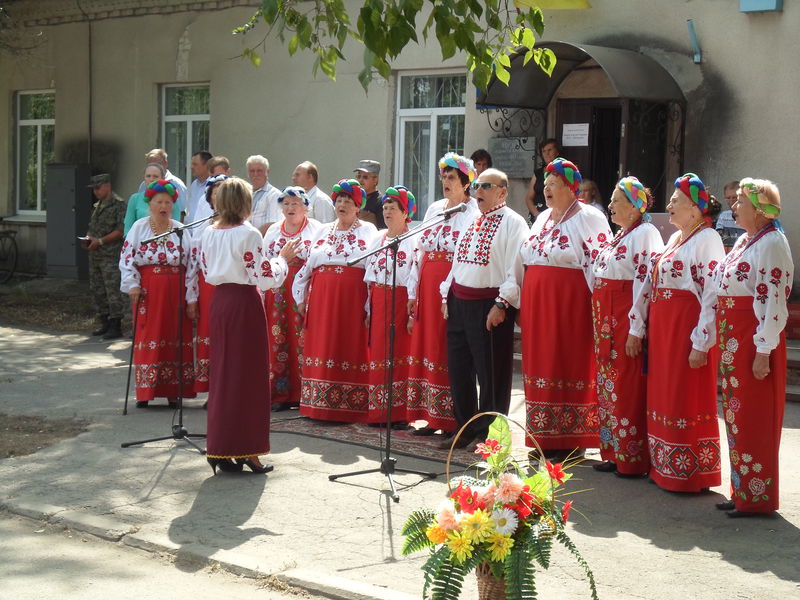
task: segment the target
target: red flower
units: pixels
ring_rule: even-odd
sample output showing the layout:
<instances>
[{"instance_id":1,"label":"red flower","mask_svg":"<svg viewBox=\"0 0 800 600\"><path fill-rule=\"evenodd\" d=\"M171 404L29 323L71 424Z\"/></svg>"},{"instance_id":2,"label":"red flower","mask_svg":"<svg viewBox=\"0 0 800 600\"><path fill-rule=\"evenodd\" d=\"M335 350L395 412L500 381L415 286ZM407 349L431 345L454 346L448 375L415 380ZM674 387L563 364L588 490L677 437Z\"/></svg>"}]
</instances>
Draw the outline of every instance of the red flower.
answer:
<instances>
[{"instance_id":1,"label":"red flower","mask_svg":"<svg viewBox=\"0 0 800 600\"><path fill-rule=\"evenodd\" d=\"M773 268L771 271L771 276L776 279L777 279L781 278L782 272L780 268Z\"/></svg>"},{"instance_id":2,"label":"red flower","mask_svg":"<svg viewBox=\"0 0 800 600\"><path fill-rule=\"evenodd\" d=\"M600 233L597 238L599 242L606 242L607 238L605 234L604 233Z\"/></svg>"},{"instance_id":3,"label":"red flower","mask_svg":"<svg viewBox=\"0 0 800 600\"><path fill-rule=\"evenodd\" d=\"M253 253L248 251L244 253L243 257L244 261L249 263L250 262L253 260Z\"/></svg>"},{"instance_id":4,"label":"red flower","mask_svg":"<svg viewBox=\"0 0 800 600\"><path fill-rule=\"evenodd\" d=\"M768 288L766 284L762 283L761 283L756 286L756 292L760 294L767 294L768 292Z\"/></svg>"},{"instance_id":5,"label":"red flower","mask_svg":"<svg viewBox=\"0 0 800 600\"><path fill-rule=\"evenodd\" d=\"M738 266L738 270L744 273L745 273L749 272L750 268L750 267L749 263L745 262L741 262Z\"/></svg>"},{"instance_id":6,"label":"red flower","mask_svg":"<svg viewBox=\"0 0 800 600\"><path fill-rule=\"evenodd\" d=\"M684 266L681 260L677 260L673 261L673 267L677 270L681 270L685 267Z\"/></svg>"},{"instance_id":7,"label":"red flower","mask_svg":"<svg viewBox=\"0 0 800 600\"><path fill-rule=\"evenodd\" d=\"M485 443L479 443L476 445L476 449L473 453L480 454L483 459L487 459L491 455L497 454L502 447L497 440L491 439L487 439Z\"/></svg>"},{"instance_id":8,"label":"red flower","mask_svg":"<svg viewBox=\"0 0 800 600\"><path fill-rule=\"evenodd\" d=\"M554 465L549 461L546 461L546 467L550 476L554 479L560 484L564 484L565 474L562 468L562 464L558 463Z\"/></svg>"},{"instance_id":9,"label":"red flower","mask_svg":"<svg viewBox=\"0 0 800 600\"><path fill-rule=\"evenodd\" d=\"M485 508L485 505L479 498L478 492L473 492L468 486L464 488L463 483L459 483L458 487L452 492L451 497L455 499L463 512L472 514L475 510Z\"/></svg>"},{"instance_id":10,"label":"red flower","mask_svg":"<svg viewBox=\"0 0 800 600\"><path fill-rule=\"evenodd\" d=\"M563 523L566 523L568 519L570 509L572 505L572 500L567 500L569 501L566 501L562 509L562 519Z\"/></svg>"},{"instance_id":11,"label":"red flower","mask_svg":"<svg viewBox=\"0 0 800 600\"><path fill-rule=\"evenodd\" d=\"M538 504L534 504L535 497L530 492L530 487L526 484L520 494L515 505L511 506L517 513L520 520L525 520L531 513L535 509L539 508Z\"/></svg>"}]
</instances>

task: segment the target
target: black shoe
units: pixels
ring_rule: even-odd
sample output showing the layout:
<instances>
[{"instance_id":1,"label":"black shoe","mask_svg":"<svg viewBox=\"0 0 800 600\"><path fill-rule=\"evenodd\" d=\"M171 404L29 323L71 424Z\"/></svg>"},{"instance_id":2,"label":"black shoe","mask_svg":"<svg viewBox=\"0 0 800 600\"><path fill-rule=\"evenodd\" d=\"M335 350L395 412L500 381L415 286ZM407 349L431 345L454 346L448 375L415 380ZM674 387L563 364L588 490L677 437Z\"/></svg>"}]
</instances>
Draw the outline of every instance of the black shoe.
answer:
<instances>
[{"instance_id":1,"label":"black shoe","mask_svg":"<svg viewBox=\"0 0 800 600\"><path fill-rule=\"evenodd\" d=\"M271 412L280 412L288 410L291 408L291 404L287 402L276 402L272 403Z\"/></svg>"},{"instance_id":2,"label":"black shoe","mask_svg":"<svg viewBox=\"0 0 800 600\"><path fill-rule=\"evenodd\" d=\"M715 505L718 510L726 511L735 510L735 501L731 499L718 503Z\"/></svg>"},{"instance_id":3,"label":"black shoe","mask_svg":"<svg viewBox=\"0 0 800 600\"><path fill-rule=\"evenodd\" d=\"M93 331L91 335L94 336L100 336L105 334L108 332L110 324L108 315L102 315L98 318L100 319L100 324L97 330Z\"/></svg>"},{"instance_id":4,"label":"black shoe","mask_svg":"<svg viewBox=\"0 0 800 600\"><path fill-rule=\"evenodd\" d=\"M274 466L269 464L264 464L258 467L252 460L248 458L249 459L236 459L236 464L241 467L246 465L250 469L252 473L257 474L264 474L270 472L274 470Z\"/></svg>"},{"instance_id":5,"label":"black shoe","mask_svg":"<svg viewBox=\"0 0 800 600\"><path fill-rule=\"evenodd\" d=\"M241 472L243 465L238 463L236 463L229 459L217 458L207 458L208 463L212 468L215 476L218 467L222 472Z\"/></svg>"},{"instance_id":6,"label":"black shoe","mask_svg":"<svg viewBox=\"0 0 800 600\"><path fill-rule=\"evenodd\" d=\"M764 516L769 513L758 513L745 511L741 511L734 509L726 512L727 517L732 518L749 518L759 516Z\"/></svg>"},{"instance_id":7,"label":"black shoe","mask_svg":"<svg viewBox=\"0 0 800 600\"><path fill-rule=\"evenodd\" d=\"M408 423L405 421L399 421L397 422L393 422L391 426L392 430L397 431L404 431L408 429Z\"/></svg>"},{"instance_id":8,"label":"black shoe","mask_svg":"<svg viewBox=\"0 0 800 600\"><path fill-rule=\"evenodd\" d=\"M205 401L202 407L203 410L207 410L208 408L208 401Z\"/></svg>"},{"instance_id":9,"label":"black shoe","mask_svg":"<svg viewBox=\"0 0 800 600\"><path fill-rule=\"evenodd\" d=\"M626 473L622 473L616 470L615 469L614 475L620 478L627 479L643 479L649 475L646 473L631 473L633 474Z\"/></svg>"},{"instance_id":10,"label":"black shoe","mask_svg":"<svg viewBox=\"0 0 800 600\"><path fill-rule=\"evenodd\" d=\"M136 408L148 408L149 404L147 401L137 401L136 404Z\"/></svg>"},{"instance_id":11,"label":"black shoe","mask_svg":"<svg viewBox=\"0 0 800 600\"><path fill-rule=\"evenodd\" d=\"M123 335L121 329L121 318L113 318L109 320L107 329L104 333L103 338L105 340L109 340L121 338Z\"/></svg>"},{"instance_id":12,"label":"black shoe","mask_svg":"<svg viewBox=\"0 0 800 600\"><path fill-rule=\"evenodd\" d=\"M432 436L436 433L437 429L426 426L412 431L410 435L424 437Z\"/></svg>"},{"instance_id":13,"label":"black shoe","mask_svg":"<svg viewBox=\"0 0 800 600\"><path fill-rule=\"evenodd\" d=\"M171 409L178 409L179 405L178 401L176 400L168 400L168 408Z\"/></svg>"},{"instance_id":14,"label":"black shoe","mask_svg":"<svg viewBox=\"0 0 800 600\"><path fill-rule=\"evenodd\" d=\"M592 465L592 467L595 471L602 472L616 472L617 470L616 464L612 461L608 460L610 461L606 461L596 464Z\"/></svg>"},{"instance_id":15,"label":"black shoe","mask_svg":"<svg viewBox=\"0 0 800 600\"><path fill-rule=\"evenodd\" d=\"M445 438L437 444L438 449L450 450L451 448L456 449L462 449L466 448L477 440L469 435L461 435L453 445L454 436L452 435Z\"/></svg>"}]
</instances>

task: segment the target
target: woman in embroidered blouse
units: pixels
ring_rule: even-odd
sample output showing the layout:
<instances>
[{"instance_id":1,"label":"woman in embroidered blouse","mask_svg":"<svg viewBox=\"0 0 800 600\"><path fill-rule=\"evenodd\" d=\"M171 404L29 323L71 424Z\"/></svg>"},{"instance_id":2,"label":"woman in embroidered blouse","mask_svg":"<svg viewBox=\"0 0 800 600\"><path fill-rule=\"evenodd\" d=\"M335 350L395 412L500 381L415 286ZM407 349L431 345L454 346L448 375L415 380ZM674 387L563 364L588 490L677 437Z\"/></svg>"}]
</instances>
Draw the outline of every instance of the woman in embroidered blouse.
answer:
<instances>
[{"instance_id":1,"label":"woman in embroidered blouse","mask_svg":"<svg viewBox=\"0 0 800 600\"><path fill-rule=\"evenodd\" d=\"M776 184L766 180L745 178L741 180L733 210L737 224L745 230L714 275L718 293L717 316L722 354L720 373L722 377L723 415L727 431L731 470L731 500L717 504L718 509L727 511L729 517L747 517L758 514L770 514L779 508L779 470L778 455L785 402L786 368L787 361L784 329L788 314L786 302L792 286L794 267L788 243L777 220L780 213L780 195Z\"/></svg>"},{"instance_id":2,"label":"woman in embroidered blouse","mask_svg":"<svg viewBox=\"0 0 800 600\"><path fill-rule=\"evenodd\" d=\"M124 221L124 235L126 236L135 222L150 215L149 202L144 193L137 192L131 195L128 199L126 213ZM164 179L166 171L162 165L157 163L148 163L145 168L143 178L146 186L160 179ZM176 220L180 220L180 211L178 206L174 204L172 212L172 218Z\"/></svg>"},{"instance_id":3,"label":"woman in embroidered blouse","mask_svg":"<svg viewBox=\"0 0 800 600\"><path fill-rule=\"evenodd\" d=\"M647 442L646 381L643 371L642 340L644 336L650 292L648 274L652 257L661 253L664 246L659 232L649 221L647 192L636 177L625 177L617 183L608 206L612 221L621 228L616 236L601 250L593 265L595 279L592 300L594 331L594 347L597 371L597 390L601 456L604 462L594 465L597 471L614 472L621 476L642 476L649 472L649 452Z\"/></svg>"},{"instance_id":4,"label":"woman in embroidered blouse","mask_svg":"<svg viewBox=\"0 0 800 600\"><path fill-rule=\"evenodd\" d=\"M418 435L430 435L439 429L449 433L457 429L454 415L447 369L447 351L446 324L441 311L442 303L439 288L449 273L459 235L475 220L479 212L476 204L469 194L469 185L477 176L472 160L454 153L446 153L438 163L444 198L431 204L424 217L424 222L434 218L446 210L464 203L466 210L453 215L446 220L425 229L418 239L418 254L409 276L408 288L409 300L408 312L410 324L413 328L411 343L413 361L409 369L407 415L409 421L425 420L428 426L414 431Z\"/></svg>"},{"instance_id":5,"label":"woman in embroidered blouse","mask_svg":"<svg viewBox=\"0 0 800 600\"><path fill-rule=\"evenodd\" d=\"M720 484L720 459L719 430L716 415L716 337L714 308L718 295L710 277L725 254L720 237L711 227L711 218L720 208L709 196L701 179L692 172L676 179L674 192L667 206L670 222L679 229L670 238L663 253L656 261L651 273L652 287L648 334L648 373L647 392L648 438L651 466L650 477L662 489L678 492L696 492Z\"/></svg>"},{"instance_id":6,"label":"woman in embroidered blouse","mask_svg":"<svg viewBox=\"0 0 800 600\"><path fill-rule=\"evenodd\" d=\"M387 423L387 415L389 348L389 331L393 301L395 328L392 377L392 423L399 428L407 424L406 403L410 354L411 331L408 319L408 299L407 288L409 276L417 251L415 238L408 238L401 241L397 249L396 294L392 297L393 269L394 262L391 250L387 249L371 256L367 260L364 279L368 286L367 321L369 332L369 358L370 362L368 423ZM408 225L416 211L416 198L405 186L389 187L382 198L383 214L387 227L375 237L370 250L374 250L408 231Z\"/></svg>"},{"instance_id":7,"label":"woman in embroidered blouse","mask_svg":"<svg viewBox=\"0 0 800 600\"><path fill-rule=\"evenodd\" d=\"M278 199L284 218L271 226L264 235L264 247L267 258L276 257L286 243L292 240L301 240L297 255L290 263L287 278L280 286L272 288L265 293L264 302L268 325L270 360L270 373L272 410L276 412L299 406L301 385L301 361L303 336L303 318L298 310L291 293L293 283L297 274L306 261L311 244L322 226L321 222L308 217L309 200L303 187L291 186L283 190Z\"/></svg>"},{"instance_id":8,"label":"woman in embroidered blouse","mask_svg":"<svg viewBox=\"0 0 800 600\"><path fill-rule=\"evenodd\" d=\"M591 264L610 237L608 222L600 212L580 202L578 195L582 177L577 167L568 160L557 158L545 167L544 195L548 208L539 215L521 249L522 260L526 268L523 280L520 313L520 325L522 332L523 380L526 400L528 424L542 449L558 458L566 456L571 450L595 446L597 442L598 422L593 351L591 293L594 281Z\"/></svg>"},{"instance_id":9,"label":"woman in embroidered blouse","mask_svg":"<svg viewBox=\"0 0 800 600\"><path fill-rule=\"evenodd\" d=\"M369 369L364 307L367 299L367 289L364 279L364 260L348 267L347 261L364 255L377 232L375 225L358 220L358 213L366 204L366 193L356 180L342 180L334 185L331 197L335 204L336 220L322 227L310 249L307 261L295 278L292 291L300 313L305 315L305 331L300 408L300 414L315 419L344 422L365 422L367 417Z\"/></svg>"},{"instance_id":10,"label":"woman in embroidered blouse","mask_svg":"<svg viewBox=\"0 0 800 600\"><path fill-rule=\"evenodd\" d=\"M170 218L179 192L169 181L161 179L151 183L144 192L151 214L135 222L126 237L120 256L121 290L129 295L134 312L134 349L135 381L137 408L146 408L155 397L167 397L170 408L177 408L177 397L195 398L191 323L184 309L181 336L178 335L179 302L186 300L193 301L191 286L186 285L185 272L189 256L182 248L191 246L190 231L183 232L183 245L175 232L146 244L141 241L170 231L181 223Z\"/></svg>"},{"instance_id":11,"label":"woman in embroidered blouse","mask_svg":"<svg viewBox=\"0 0 800 600\"><path fill-rule=\"evenodd\" d=\"M245 464L254 474L272 471L272 466L260 463L259 456L270 452L269 365L266 319L259 289L263 290L282 283L288 271L287 261L294 259L299 241L288 242L276 258L268 259L262 254L263 239L259 231L246 220L252 209L252 194L250 184L233 176L219 186L216 202L219 219L203 232L201 262L206 281L215 287L211 308L211 355L210 394L213 398L208 407L207 459L215 473L218 467L228 471L241 471Z\"/></svg>"}]
</instances>

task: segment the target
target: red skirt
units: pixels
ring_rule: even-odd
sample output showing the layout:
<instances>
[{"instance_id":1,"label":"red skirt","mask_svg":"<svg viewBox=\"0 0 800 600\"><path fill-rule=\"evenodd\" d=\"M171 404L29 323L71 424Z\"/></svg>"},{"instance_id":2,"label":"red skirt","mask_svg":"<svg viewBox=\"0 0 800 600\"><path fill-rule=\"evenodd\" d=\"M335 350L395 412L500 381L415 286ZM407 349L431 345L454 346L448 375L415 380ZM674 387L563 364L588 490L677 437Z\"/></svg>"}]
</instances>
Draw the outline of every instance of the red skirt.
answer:
<instances>
[{"instance_id":1,"label":"red skirt","mask_svg":"<svg viewBox=\"0 0 800 600\"><path fill-rule=\"evenodd\" d=\"M186 305L182 293L184 288L181 284L183 269L178 267L149 265L139 267L142 295L138 307L138 317L134 316L136 324L133 359L135 368L136 401L150 401L157 397L175 398L180 395L184 398L195 398L191 320L186 315ZM178 313L179 303L183 303L183 329L181 333L178 324ZM182 337L182 356L178 349ZM182 387L178 374L182 370Z\"/></svg>"},{"instance_id":2,"label":"red skirt","mask_svg":"<svg viewBox=\"0 0 800 600\"><path fill-rule=\"evenodd\" d=\"M698 320L700 305L695 296L687 290L657 289L650 307L648 342L648 373L647 392L648 438L651 466L650 477L663 489L680 492L697 492L720 484L720 446L716 404L716 346L709 350L706 366L695 369L689 367L688 359L692 346L690 335Z\"/></svg>"},{"instance_id":3,"label":"red skirt","mask_svg":"<svg viewBox=\"0 0 800 600\"><path fill-rule=\"evenodd\" d=\"M595 388L595 373L591 297L583 272L577 269L534 265L527 267L524 277L521 300L522 359L527 421L528 428L544 450L596 447L598 440L598 418ZM526 439L526 445L533 446L532 440Z\"/></svg>"},{"instance_id":4,"label":"red skirt","mask_svg":"<svg viewBox=\"0 0 800 600\"><path fill-rule=\"evenodd\" d=\"M216 287L211 304L211 335L213 342L211 349L210 395L213 399L208 405L207 422L207 456L214 458L240 458L268 453L270 449L270 435L269 371L266 326L266 319L260 295L254 285L223 284Z\"/></svg>"},{"instance_id":5,"label":"red skirt","mask_svg":"<svg viewBox=\"0 0 800 600\"><path fill-rule=\"evenodd\" d=\"M299 406L301 386L301 366L303 338L303 319L298 311L291 292L294 279L305 261L294 261L289 267L289 272L283 285L274 290L269 290L265 293L264 304L267 316L270 360L270 385L272 403L287 403Z\"/></svg>"},{"instance_id":6,"label":"red skirt","mask_svg":"<svg viewBox=\"0 0 800 600\"><path fill-rule=\"evenodd\" d=\"M367 421L371 423L385 423L387 419L386 409L388 395L389 333L392 298L392 287L373 283L371 287L370 302L369 357L369 399ZM399 286L396 289L394 355L392 379L392 422L407 421L406 400L406 388L408 376L411 335L407 331L408 315L407 305L408 301L407 288Z\"/></svg>"},{"instance_id":7,"label":"red skirt","mask_svg":"<svg viewBox=\"0 0 800 600\"><path fill-rule=\"evenodd\" d=\"M363 279L365 269L342 266L320 266L313 271L307 297L300 409L300 414L315 419L344 422L365 422L367 418L369 371L364 307L367 299L367 289Z\"/></svg>"},{"instance_id":8,"label":"red skirt","mask_svg":"<svg viewBox=\"0 0 800 600\"><path fill-rule=\"evenodd\" d=\"M451 432L457 429L451 396L447 365L447 347L446 324L441 311L441 297L439 286L449 273L452 263L452 253L442 252L427 252L422 258L417 296L417 311L411 338L411 360L407 390L407 421L426 420L429 427Z\"/></svg>"},{"instance_id":9,"label":"red skirt","mask_svg":"<svg viewBox=\"0 0 800 600\"><path fill-rule=\"evenodd\" d=\"M758 324L753 311L753 300L752 296L740 297L720 296L718 300L717 318L720 336L719 347L722 352L720 368L722 379L723 412L729 445L731 472L731 496L738 511L769 513L779 509L779 463L778 458L785 403L787 360L785 336L782 332L780 343L770 354L770 372L766 378L759 381L751 374L756 351L753 339Z\"/></svg>"},{"instance_id":10,"label":"red skirt","mask_svg":"<svg viewBox=\"0 0 800 600\"><path fill-rule=\"evenodd\" d=\"M195 393L208 392L209 388L210 340L210 309L215 286L206 283L203 273L199 272L198 318L196 324L195 351Z\"/></svg>"},{"instance_id":11,"label":"red skirt","mask_svg":"<svg viewBox=\"0 0 800 600\"><path fill-rule=\"evenodd\" d=\"M599 278L595 282L595 287L592 298L596 367L597 366L597 393L601 458L616 463L618 472L625 474L646 474L650 469L647 441L646 378L643 374L643 361L641 352L636 358L629 358L625 350L630 324L628 315L632 306L632 294L633 282L629 280L615 280Z\"/></svg>"}]
</instances>

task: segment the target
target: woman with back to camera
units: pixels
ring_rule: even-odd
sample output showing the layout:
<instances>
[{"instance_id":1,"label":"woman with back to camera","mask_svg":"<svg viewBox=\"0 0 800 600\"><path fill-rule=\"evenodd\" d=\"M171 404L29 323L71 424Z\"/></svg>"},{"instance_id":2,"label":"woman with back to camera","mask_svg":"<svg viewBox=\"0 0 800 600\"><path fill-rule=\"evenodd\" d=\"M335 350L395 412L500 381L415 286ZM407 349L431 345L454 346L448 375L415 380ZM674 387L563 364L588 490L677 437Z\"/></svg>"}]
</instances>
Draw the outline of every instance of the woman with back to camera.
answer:
<instances>
[{"instance_id":1,"label":"woman with back to camera","mask_svg":"<svg viewBox=\"0 0 800 600\"><path fill-rule=\"evenodd\" d=\"M208 408L207 458L215 474L218 467L225 471L241 471L245 465L254 473L262 474L273 470L272 465L261 463L259 456L270 452L269 362L266 321L263 304L258 289L264 290L281 282L289 271L287 261L295 257L298 241L286 244L277 258L268 259L263 256L263 239L259 231L246 220L252 212L252 194L250 184L233 176L219 186L216 200L217 220L203 232L201 262L206 282L215 287L210 314L211 354L210 395L213 399Z\"/></svg>"},{"instance_id":2,"label":"woman with back to camera","mask_svg":"<svg viewBox=\"0 0 800 600\"><path fill-rule=\"evenodd\" d=\"M787 300L792 287L794 267L789 246L778 221L781 208L778 186L767 180L746 178L741 180L733 210L737 224L745 230L714 275L718 291L717 320L720 335L723 416L727 431L731 471L731 499L716 506L733 518L771 514L779 508L779 449L785 401L787 356L784 329L788 317Z\"/></svg>"},{"instance_id":3,"label":"woman with back to camera","mask_svg":"<svg viewBox=\"0 0 800 600\"><path fill-rule=\"evenodd\" d=\"M648 372L647 391L648 437L651 465L650 478L663 489L675 492L696 492L721 484L719 432L716 414L716 337L714 309L718 296L711 276L725 255L720 237L711 227L711 217L719 211L719 205L712 202L701 179L693 173L687 173L675 181L675 190L667 206L670 222L679 229L670 238L663 253L656 260L651 272L652 286L648 334Z\"/></svg>"},{"instance_id":4,"label":"woman with back to camera","mask_svg":"<svg viewBox=\"0 0 800 600\"><path fill-rule=\"evenodd\" d=\"M592 299L594 330L594 344L597 373L598 414L600 423L600 447L603 462L592 466L595 470L633 477L647 475L650 467L647 439L646 380L643 370L642 340L645 334L650 294L649 270L652 258L663 250L662 238L647 214L649 195L636 177L626 177L617 182L609 206L612 221L621 228L613 239L600 252L593 265L595 279Z\"/></svg>"}]
</instances>

